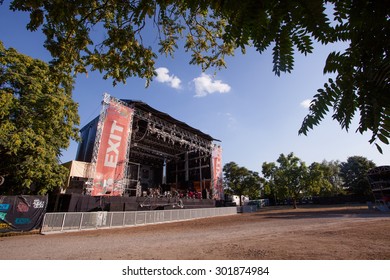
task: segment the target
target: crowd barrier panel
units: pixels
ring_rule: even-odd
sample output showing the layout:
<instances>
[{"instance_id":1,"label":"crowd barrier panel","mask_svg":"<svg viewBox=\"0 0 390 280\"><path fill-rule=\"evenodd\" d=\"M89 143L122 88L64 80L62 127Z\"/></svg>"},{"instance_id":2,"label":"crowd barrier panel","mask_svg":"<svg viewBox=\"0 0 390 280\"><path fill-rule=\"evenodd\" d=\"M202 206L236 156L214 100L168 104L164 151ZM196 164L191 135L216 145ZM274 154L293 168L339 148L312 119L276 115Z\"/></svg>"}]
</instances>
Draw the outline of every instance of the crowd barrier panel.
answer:
<instances>
[{"instance_id":1,"label":"crowd barrier panel","mask_svg":"<svg viewBox=\"0 0 390 280\"><path fill-rule=\"evenodd\" d=\"M46 213L42 224L41 231L42 234L58 233L65 232L111 228L127 227L134 226L163 223L188 220L202 218L237 214L237 207L219 207L217 208L181 209L169 210L138 211L116 212L108 212L104 211L92 212L68 212Z\"/></svg>"},{"instance_id":2,"label":"crowd barrier panel","mask_svg":"<svg viewBox=\"0 0 390 280\"><path fill-rule=\"evenodd\" d=\"M258 207L255 205L245 205L243 206L237 206L237 212L240 213L249 213L256 212L258 211Z\"/></svg>"}]
</instances>

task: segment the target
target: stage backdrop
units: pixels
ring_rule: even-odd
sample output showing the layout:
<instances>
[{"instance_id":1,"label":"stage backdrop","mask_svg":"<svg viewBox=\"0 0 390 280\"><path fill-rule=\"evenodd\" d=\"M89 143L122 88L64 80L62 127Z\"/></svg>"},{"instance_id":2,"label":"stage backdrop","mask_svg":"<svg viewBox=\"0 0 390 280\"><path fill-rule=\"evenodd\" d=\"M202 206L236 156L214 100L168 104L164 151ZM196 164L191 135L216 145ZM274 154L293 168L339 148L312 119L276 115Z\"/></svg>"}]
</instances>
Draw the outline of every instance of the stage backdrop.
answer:
<instances>
[{"instance_id":1,"label":"stage backdrop","mask_svg":"<svg viewBox=\"0 0 390 280\"><path fill-rule=\"evenodd\" d=\"M98 152L95 165L95 171L93 181L93 188L91 194L93 196L105 195L116 196L122 195L123 191L123 182L125 175L125 171L127 159L128 140L131 135L131 129L134 110L131 108L123 104L118 100L111 97L103 119L99 121L102 126L102 131L100 139L95 140L100 142L100 144L94 147L98 147Z\"/></svg>"},{"instance_id":2,"label":"stage backdrop","mask_svg":"<svg viewBox=\"0 0 390 280\"><path fill-rule=\"evenodd\" d=\"M15 231L29 231L40 228L45 214L48 200L48 196L27 196L22 195L18 196L0 196L0 233Z\"/></svg>"}]
</instances>

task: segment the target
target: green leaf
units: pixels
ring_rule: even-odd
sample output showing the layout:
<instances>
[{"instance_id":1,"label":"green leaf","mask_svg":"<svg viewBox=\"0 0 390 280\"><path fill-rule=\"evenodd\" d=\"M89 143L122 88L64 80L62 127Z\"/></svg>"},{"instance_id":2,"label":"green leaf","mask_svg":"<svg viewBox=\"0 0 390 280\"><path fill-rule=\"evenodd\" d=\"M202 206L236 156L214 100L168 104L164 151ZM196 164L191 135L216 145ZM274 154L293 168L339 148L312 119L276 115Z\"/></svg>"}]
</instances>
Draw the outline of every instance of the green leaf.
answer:
<instances>
[{"instance_id":1,"label":"green leaf","mask_svg":"<svg viewBox=\"0 0 390 280\"><path fill-rule=\"evenodd\" d=\"M388 145L389 143L389 141L387 137L382 134L379 134L377 135L378 137L383 143Z\"/></svg>"},{"instance_id":2,"label":"green leaf","mask_svg":"<svg viewBox=\"0 0 390 280\"><path fill-rule=\"evenodd\" d=\"M379 145L375 143L377 150L382 154L383 154L383 150L382 149Z\"/></svg>"}]
</instances>

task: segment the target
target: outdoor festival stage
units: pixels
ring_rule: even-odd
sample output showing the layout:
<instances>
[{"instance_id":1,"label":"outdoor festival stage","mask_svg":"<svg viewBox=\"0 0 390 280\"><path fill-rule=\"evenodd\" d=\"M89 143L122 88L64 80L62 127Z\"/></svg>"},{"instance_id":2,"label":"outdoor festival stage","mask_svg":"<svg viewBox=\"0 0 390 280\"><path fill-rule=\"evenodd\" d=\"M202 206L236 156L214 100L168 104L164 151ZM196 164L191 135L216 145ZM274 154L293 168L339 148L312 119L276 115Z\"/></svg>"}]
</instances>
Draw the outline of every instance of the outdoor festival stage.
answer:
<instances>
[{"instance_id":1,"label":"outdoor festival stage","mask_svg":"<svg viewBox=\"0 0 390 280\"><path fill-rule=\"evenodd\" d=\"M49 211L58 212L120 211L155 210L184 208L188 209L217 207L222 204L224 200L222 173L222 149L217 140L209 135L178 120L163 112L159 111L140 101L126 100L119 100L106 94L103 98L103 106L100 115L92 120L80 130L81 139L75 160L63 164L70 171L66 186L61 190L61 194L55 195L50 199Z\"/></svg>"}]
</instances>

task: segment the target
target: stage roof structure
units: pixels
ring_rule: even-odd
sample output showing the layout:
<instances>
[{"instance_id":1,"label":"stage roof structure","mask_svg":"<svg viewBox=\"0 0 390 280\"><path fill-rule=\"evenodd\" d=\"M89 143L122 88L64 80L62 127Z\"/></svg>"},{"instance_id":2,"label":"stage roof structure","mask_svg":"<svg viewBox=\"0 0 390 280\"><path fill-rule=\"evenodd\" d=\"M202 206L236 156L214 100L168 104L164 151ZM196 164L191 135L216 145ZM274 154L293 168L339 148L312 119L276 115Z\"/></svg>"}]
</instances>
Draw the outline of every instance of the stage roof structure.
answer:
<instances>
[{"instance_id":1,"label":"stage roof structure","mask_svg":"<svg viewBox=\"0 0 390 280\"><path fill-rule=\"evenodd\" d=\"M195 152L204 157L210 157L212 150L212 142L218 140L203 132L190 126L187 124L151 107L145 103L140 101L126 100L122 100L135 110L129 159L131 161L140 161L152 165L162 165L164 161L168 161L176 159L182 154L186 152Z\"/></svg>"},{"instance_id":2,"label":"stage roof structure","mask_svg":"<svg viewBox=\"0 0 390 280\"><path fill-rule=\"evenodd\" d=\"M211 155L215 141L219 142L221 141L173 117L168 114L158 110L141 101L124 99L120 101L134 110L134 115L131 135L129 161L141 162L153 166L160 166L164 163L176 159L182 154L187 152L198 153L200 157L208 157ZM79 147L76 158L79 161L91 162L97 127L99 117L97 117L82 128L80 131L83 142Z\"/></svg>"}]
</instances>

